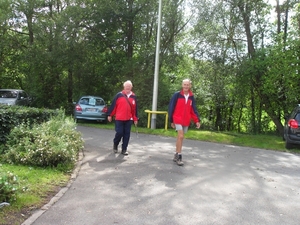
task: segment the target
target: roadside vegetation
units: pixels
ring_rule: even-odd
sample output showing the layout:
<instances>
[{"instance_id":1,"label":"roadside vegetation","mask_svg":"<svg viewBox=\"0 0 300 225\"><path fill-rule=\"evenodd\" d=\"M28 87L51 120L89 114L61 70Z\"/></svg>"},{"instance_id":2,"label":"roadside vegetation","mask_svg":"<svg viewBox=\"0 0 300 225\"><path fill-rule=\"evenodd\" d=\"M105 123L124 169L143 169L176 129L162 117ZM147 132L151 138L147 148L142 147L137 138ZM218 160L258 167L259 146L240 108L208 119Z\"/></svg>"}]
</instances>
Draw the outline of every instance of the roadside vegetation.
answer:
<instances>
[{"instance_id":1,"label":"roadside vegetation","mask_svg":"<svg viewBox=\"0 0 300 225\"><path fill-rule=\"evenodd\" d=\"M0 224L10 225L11 224L21 224L25 219L29 217L34 210L38 209L48 202L52 196L56 194L62 187L66 186L69 180L77 159L79 151L83 149L83 141L79 132L76 131L76 125L72 118L64 116L64 112L60 112L58 115L53 117L48 121L41 124L28 125L24 123L12 129L8 136L6 137L7 141L1 147L2 151L0 169L0 203L5 202L11 204L0 209Z\"/></svg>"},{"instance_id":2,"label":"roadside vegetation","mask_svg":"<svg viewBox=\"0 0 300 225\"><path fill-rule=\"evenodd\" d=\"M1 88L22 88L32 97L32 107L54 109L63 107L67 113L71 114L74 107L73 102L78 100L82 95L91 95L100 96L109 104L115 94L121 90L123 82L129 79L133 82L133 90L137 97L141 116L146 109L152 109L153 94L157 95L157 110L165 111L173 93L179 89L184 78L192 79L193 93L197 102L197 108L201 116L213 130L243 133L260 134L272 131L270 124L278 133L283 134L283 120L299 102L300 90L299 61L300 38L300 3L296 0L283 1L258 0L252 1L246 0L218 1L196 0L182 1L164 0L161 8L163 16L161 26L160 49L157 51L157 4L157 0L116 1L106 0L97 1L93 0L52 1L35 1L31 5L28 1L14 0L0 1L0 31L1 36L0 69L0 80ZM152 75L157 65L159 69L158 80ZM155 57L155 52L160 52L158 66Z\"/></svg>"},{"instance_id":3,"label":"roadside vegetation","mask_svg":"<svg viewBox=\"0 0 300 225\"><path fill-rule=\"evenodd\" d=\"M21 225L35 210L39 209L44 205L63 187L65 187L70 179L70 172L58 170L54 168L45 168L17 165L11 165L3 162L0 167L1 179L0 183L1 189L1 193L3 193L3 187L6 191L5 194L10 194L10 206L6 206L0 209L0 225ZM7 180L3 179L7 176L11 178Z\"/></svg>"}]
</instances>

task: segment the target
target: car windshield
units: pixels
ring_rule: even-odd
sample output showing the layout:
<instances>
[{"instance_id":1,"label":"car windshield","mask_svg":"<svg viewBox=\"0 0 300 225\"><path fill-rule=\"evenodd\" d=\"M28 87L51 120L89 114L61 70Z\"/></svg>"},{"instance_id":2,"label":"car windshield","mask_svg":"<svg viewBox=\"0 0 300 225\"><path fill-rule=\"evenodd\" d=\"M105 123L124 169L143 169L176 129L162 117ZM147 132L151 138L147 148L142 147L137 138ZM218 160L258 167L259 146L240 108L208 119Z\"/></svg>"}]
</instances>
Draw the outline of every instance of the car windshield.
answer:
<instances>
[{"instance_id":1,"label":"car windshield","mask_svg":"<svg viewBox=\"0 0 300 225\"><path fill-rule=\"evenodd\" d=\"M15 91L0 91L0 97L3 98L17 98L17 92Z\"/></svg>"},{"instance_id":2,"label":"car windshield","mask_svg":"<svg viewBox=\"0 0 300 225\"><path fill-rule=\"evenodd\" d=\"M103 99L95 98L83 98L78 102L83 105L87 105L100 106L105 105L104 101Z\"/></svg>"}]
</instances>

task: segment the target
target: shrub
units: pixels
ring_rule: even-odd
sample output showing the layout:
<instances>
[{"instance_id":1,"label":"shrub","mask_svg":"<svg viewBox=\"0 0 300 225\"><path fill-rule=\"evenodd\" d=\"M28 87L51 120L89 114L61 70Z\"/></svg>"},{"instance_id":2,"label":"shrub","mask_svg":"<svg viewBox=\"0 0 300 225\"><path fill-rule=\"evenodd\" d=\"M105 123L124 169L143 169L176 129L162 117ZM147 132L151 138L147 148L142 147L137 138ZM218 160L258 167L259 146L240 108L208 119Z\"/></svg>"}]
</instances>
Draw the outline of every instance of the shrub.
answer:
<instances>
[{"instance_id":1,"label":"shrub","mask_svg":"<svg viewBox=\"0 0 300 225\"><path fill-rule=\"evenodd\" d=\"M25 122L30 125L43 123L43 122L47 121L53 116L57 115L61 112L59 110L41 109L31 107L17 106L0 105L0 144L5 144L6 140L7 140L7 136L14 127L19 125ZM2 151L1 150L0 148L0 154Z\"/></svg>"},{"instance_id":2,"label":"shrub","mask_svg":"<svg viewBox=\"0 0 300 225\"><path fill-rule=\"evenodd\" d=\"M79 132L75 131L76 123L71 118L67 117L61 112L60 114L52 118L47 122L40 124L35 124L34 126L30 126L24 123L14 128L10 133L7 138L6 148L4 158L5 162L17 164L36 166L45 167L49 166L54 167L72 165L76 162L78 153L83 146L83 141Z\"/></svg>"},{"instance_id":3,"label":"shrub","mask_svg":"<svg viewBox=\"0 0 300 225\"><path fill-rule=\"evenodd\" d=\"M17 176L10 172L6 172L6 173L0 170L0 203L3 202L11 202L15 200L16 200L16 196L18 184L18 181Z\"/></svg>"}]
</instances>

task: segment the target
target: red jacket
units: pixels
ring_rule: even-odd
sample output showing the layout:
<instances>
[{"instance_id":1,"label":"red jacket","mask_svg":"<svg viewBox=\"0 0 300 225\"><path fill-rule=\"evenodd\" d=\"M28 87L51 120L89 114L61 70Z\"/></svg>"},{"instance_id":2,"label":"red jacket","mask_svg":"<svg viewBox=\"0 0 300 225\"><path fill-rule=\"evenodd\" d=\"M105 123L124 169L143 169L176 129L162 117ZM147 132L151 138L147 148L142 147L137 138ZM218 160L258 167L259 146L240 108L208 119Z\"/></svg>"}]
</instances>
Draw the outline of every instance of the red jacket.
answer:
<instances>
[{"instance_id":1,"label":"red jacket","mask_svg":"<svg viewBox=\"0 0 300 225\"><path fill-rule=\"evenodd\" d=\"M193 119L194 123L200 122L200 118L197 111L195 103L195 99L193 94L190 90L189 92L189 96L187 101L187 103L184 94L182 89L180 92L176 92L171 98L168 110L169 118L170 122L175 124L179 124L183 126L189 126L190 124L191 119Z\"/></svg>"},{"instance_id":2,"label":"red jacket","mask_svg":"<svg viewBox=\"0 0 300 225\"><path fill-rule=\"evenodd\" d=\"M137 103L135 94L132 91L130 96L128 98L124 91L117 93L113 100L111 105L108 110L108 116L115 116L115 120L119 120L123 121L130 120L136 121L138 120L137 113Z\"/></svg>"}]
</instances>

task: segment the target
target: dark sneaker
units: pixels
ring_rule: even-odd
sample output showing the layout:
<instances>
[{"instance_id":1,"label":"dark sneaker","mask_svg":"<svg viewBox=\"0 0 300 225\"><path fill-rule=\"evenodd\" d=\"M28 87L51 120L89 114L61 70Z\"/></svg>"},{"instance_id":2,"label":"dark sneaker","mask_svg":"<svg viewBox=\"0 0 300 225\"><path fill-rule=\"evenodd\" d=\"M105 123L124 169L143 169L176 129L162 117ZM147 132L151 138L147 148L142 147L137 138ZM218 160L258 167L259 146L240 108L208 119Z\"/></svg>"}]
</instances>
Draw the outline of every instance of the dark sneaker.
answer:
<instances>
[{"instance_id":1,"label":"dark sneaker","mask_svg":"<svg viewBox=\"0 0 300 225\"><path fill-rule=\"evenodd\" d=\"M118 145L114 144L113 147L114 153L117 153L118 151Z\"/></svg>"},{"instance_id":2,"label":"dark sneaker","mask_svg":"<svg viewBox=\"0 0 300 225\"><path fill-rule=\"evenodd\" d=\"M127 157L128 153L126 150L125 150L122 150L121 154L126 155Z\"/></svg>"},{"instance_id":3,"label":"dark sneaker","mask_svg":"<svg viewBox=\"0 0 300 225\"><path fill-rule=\"evenodd\" d=\"M177 162L178 157L178 153L174 154L174 156L173 161L176 162Z\"/></svg>"},{"instance_id":4,"label":"dark sneaker","mask_svg":"<svg viewBox=\"0 0 300 225\"><path fill-rule=\"evenodd\" d=\"M176 161L177 165L179 166L183 166L184 164L182 161L182 155L178 155L178 157Z\"/></svg>"}]
</instances>

